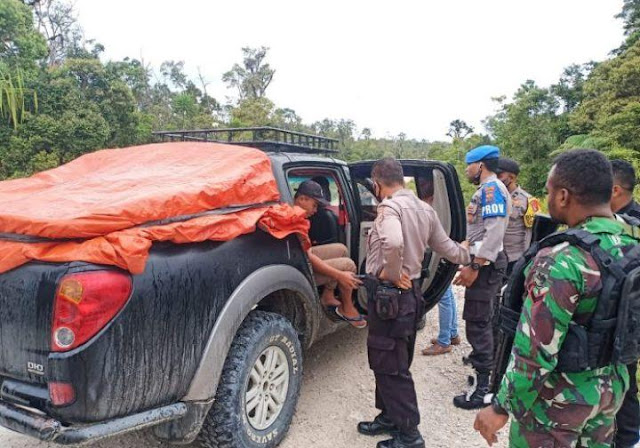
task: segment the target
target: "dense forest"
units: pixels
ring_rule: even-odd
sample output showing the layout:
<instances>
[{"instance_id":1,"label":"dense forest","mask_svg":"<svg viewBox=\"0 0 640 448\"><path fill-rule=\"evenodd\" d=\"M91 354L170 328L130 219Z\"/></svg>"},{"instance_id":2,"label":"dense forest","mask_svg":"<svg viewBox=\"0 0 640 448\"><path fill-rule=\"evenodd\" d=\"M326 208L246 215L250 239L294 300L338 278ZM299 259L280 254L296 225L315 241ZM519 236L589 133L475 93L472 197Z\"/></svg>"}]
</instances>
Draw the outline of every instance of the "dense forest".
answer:
<instances>
[{"instance_id":1,"label":"dense forest","mask_svg":"<svg viewBox=\"0 0 640 448\"><path fill-rule=\"evenodd\" d=\"M194 129L230 126L271 125L299 131L317 133L339 139L341 156L345 160L372 159L387 155L409 158L429 158L449 161L462 171L464 151L478 144L491 142L500 146L506 154L519 160L523 167L522 183L534 194L542 195L545 176L551 160L558 152L574 148L596 148L611 156L632 160L640 169L640 0L625 0L623 9L618 15L625 32L625 41L606 60L572 65L566 68L556 83L550 86L538 86L534 80L525 80L512 98L495 98L497 112L485 120L486 133L471 128L461 117L454 117L441 142L408 139L405 134L385 139L373 138L371 129L361 129L350 119L328 119L308 124L291 109L274 104L268 97L268 89L276 70L268 64L268 48L243 48L239 54L241 61L221 75L223 81L238 93L234 101L224 104L207 92L208 82L200 75L194 78L186 74L184 61L166 61L156 70L141 60L127 58L120 61L104 61L102 44L87 39L77 21L72 3L67 0L0 0L0 179L25 176L66 162L82 154L102 148L139 144L152 141L153 130ZM472 187L463 181L466 190Z\"/></svg>"}]
</instances>

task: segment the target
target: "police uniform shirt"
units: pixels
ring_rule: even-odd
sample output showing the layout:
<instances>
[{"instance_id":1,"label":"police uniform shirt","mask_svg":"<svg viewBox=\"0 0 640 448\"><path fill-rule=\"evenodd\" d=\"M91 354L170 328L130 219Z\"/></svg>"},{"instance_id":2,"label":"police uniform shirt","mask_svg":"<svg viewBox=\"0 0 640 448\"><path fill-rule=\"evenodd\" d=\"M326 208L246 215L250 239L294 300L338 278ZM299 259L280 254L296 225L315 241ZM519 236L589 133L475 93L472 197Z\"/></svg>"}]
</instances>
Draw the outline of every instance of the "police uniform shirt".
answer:
<instances>
[{"instance_id":1,"label":"police uniform shirt","mask_svg":"<svg viewBox=\"0 0 640 448\"><path fill-rule=\"evenodd\" d=\"M388 198L384 199L378 206L377 210L378 214L368 237L367 252L366 272L377 277L384 268L387 279L394 282L400 279L403 272L413 279L420 279L425 251L427 247L454 263L466 264L471 260L468 251L457 243L450 239L444 230L434 209L428 204L419 199L413 192L407 189L401 189Z\"/></svg>"},{"instance_id":2,"label":"police uniform shirt","mask_svg":"<svg viewBox=\"0 0 640 448\"><path fill-rule=\"evenodd\" d=\"M635 218L640 219L640 206L635 200L631 200L631 202L617 212L617 214L625 214Z\"/></svg>"},{"instance_id":3,"label":"police uniform shirt","mask_svg":"<svg viewBox=\"0 0 640 448\"><path fill-rule=\"evenodd\" d=\"M528 209L531 196L519 186L511 193L512 205L512 209L509 217L509 221L504 238L504 249L510 262L518 260L530 245L531 237L531 228L526 226L524 219Z\"/></svg>"},{"instance_id":4,"label":"police uniform shirt","mask_svg":"<svg viewBox=\"0 0 640 448\"><path fill-rule=\"evenodd\" d=\"M471 246L471 253L477 257L495 262L499 254L503 249L503 241L508 224L512 201L509 192L502 182L498 180L497 175L491 175L484 181L473 195L467 211L467 239Z\"/></svg>"}]
</instances>

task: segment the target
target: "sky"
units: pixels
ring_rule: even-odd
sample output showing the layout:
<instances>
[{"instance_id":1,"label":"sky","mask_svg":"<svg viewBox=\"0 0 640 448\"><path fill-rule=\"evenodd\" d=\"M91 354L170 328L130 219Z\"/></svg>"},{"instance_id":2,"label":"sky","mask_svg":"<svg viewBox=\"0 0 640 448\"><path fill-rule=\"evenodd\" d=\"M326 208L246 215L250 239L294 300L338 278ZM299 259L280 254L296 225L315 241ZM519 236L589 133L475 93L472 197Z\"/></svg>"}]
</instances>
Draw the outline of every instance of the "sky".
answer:
<instances>
[{"instance_id":1,"label":"sky","mask_svg":"<svg viewBox=\"0 0 640 448\"><path fill-rule=\"evenodd\" d=\"M77 17L87 36L106 46L105 59L140 58L157 69L164 60L184 61L186 70L194 79L199 69L209 83L208 93L220 101L233 100L236 93L221 82L222 74L242 59L241 47L270 47L267 61L277 72L266 94L277 106L294 109L306 124L326 118L354 120L360 130L368 126L376 137L395 136L403 132L410 138L445 141L450 121L461 118L482 132L482 120L497 110L492 98L505 95L509 98L525 80L532 79L544 87L557 81L565 67L571 64L602 60L623 41L622 22L614 17L622 8L622 0L367 0L235 0L223 2L219 0L144 1L140 0L75 0Z\"/></svg>"}]
</instances>

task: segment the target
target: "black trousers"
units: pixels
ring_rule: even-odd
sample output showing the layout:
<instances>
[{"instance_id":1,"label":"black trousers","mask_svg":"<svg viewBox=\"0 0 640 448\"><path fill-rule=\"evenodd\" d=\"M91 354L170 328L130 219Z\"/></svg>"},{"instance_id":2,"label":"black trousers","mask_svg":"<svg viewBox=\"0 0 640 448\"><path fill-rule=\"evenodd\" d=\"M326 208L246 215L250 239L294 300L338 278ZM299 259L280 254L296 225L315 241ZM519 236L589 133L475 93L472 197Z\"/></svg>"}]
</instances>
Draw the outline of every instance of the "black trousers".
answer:
<instances>
[{"instance_id":1,"label":"black trousers","mask_svg":"<svg viewBox=\"0 0 640 448\"><path fill-rule=\"evenodd\" d=\"M636 380L637 366L637 362L627 366L629 371L631 385L625 396L622 406L616 416L616 427L615 444L616 448L630 448L635 446L640 440L640 406L638 398L638 389Z\"/></svg>"},{"instance_id":2,"label":"black trousers","mask_svg":"<svg viewBox=\"0 0 640 448\"><path fill-rule=\"evenodd\" d=\"M398 318L390 320L380 320L375 311L375 301L370 294L368 306L369 313L368 322L369 333L367 341L369 364L374 374L376 382L376 393L375 406L402 431L409 431L414 429L421 423L414 382L409 370L414 356L417 319L421 316L422 298L416 282L414 288L399 296Z\"/></svg>"},{"instance_id":3,"label":"black trousers","mask_svg":"<svg viewBox=\"0 0 640 448\"><path fill-rule=\"evenodd\" d=\"M500 253L495 262L481 268L478 277L471 287L466 289L463 316L466 326L466 337L472 347L472 351L468 358L477 373L490 373L494 367L494 327L492 322L496 297L502 285L507 265L507 259L504 253Z\"/></svg>"}]
</instances>

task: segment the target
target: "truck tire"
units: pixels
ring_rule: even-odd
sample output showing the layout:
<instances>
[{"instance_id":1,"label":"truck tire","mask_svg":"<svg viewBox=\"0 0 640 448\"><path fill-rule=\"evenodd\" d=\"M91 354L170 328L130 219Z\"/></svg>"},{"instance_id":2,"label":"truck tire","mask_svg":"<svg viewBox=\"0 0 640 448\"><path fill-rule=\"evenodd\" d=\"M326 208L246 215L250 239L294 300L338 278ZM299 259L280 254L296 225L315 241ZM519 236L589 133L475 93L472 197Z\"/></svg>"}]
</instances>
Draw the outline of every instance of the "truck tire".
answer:
<instances>
[{"instance_id":1,"label":"truck tire","mask_svg":"<svg viewBox=\"0 0 640 448\"><path fill-rule=\"evenodd\" d=\"M292 419L300 392L302 373L302 348L296 331L287 319L277 314L261 311L252 311L243 322L234 339L225 363L213 406L205 419L199 438L200 444L207 448L267 448L276 447L286 435Z\"/></svg>"}]
</instances>

